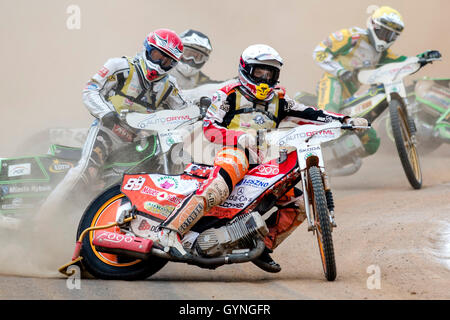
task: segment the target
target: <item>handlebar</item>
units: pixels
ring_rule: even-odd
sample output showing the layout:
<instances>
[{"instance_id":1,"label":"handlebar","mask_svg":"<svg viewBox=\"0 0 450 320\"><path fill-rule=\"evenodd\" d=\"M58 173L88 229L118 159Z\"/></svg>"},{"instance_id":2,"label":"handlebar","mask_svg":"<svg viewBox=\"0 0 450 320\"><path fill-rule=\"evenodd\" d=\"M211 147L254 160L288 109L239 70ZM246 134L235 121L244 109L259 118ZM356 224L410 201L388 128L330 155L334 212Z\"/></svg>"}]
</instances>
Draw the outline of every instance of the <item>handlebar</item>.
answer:
<instances>
[{"instance_id":1,"label":"handlebar","mask_svg":"<svg viewBox=\"0 0 450 320\"><path fill-rule=\"evenodd\" d=\"M369 129L371 128L371 124L369 122L368 126L355 126L351 124L344 124L339 127L336 127L345 130L365 129ZM315 132L310 136L306 139L305 138L305 142L310 142L308 141L318 133L324 130L319 130Z\"/></svg>"},{"instance_id":2,"label":"handlebar","mask_svg":"<svg viewBox=\"0 0 450 320\"><path fill-rule=\"evenodd\" d=\"M361 129L369 129L371 128L371 124L369 122L368 126L355 126L351 124L343 124L340 128L344 130L348 130Z\"/></svg>"},{"instance_id":3,"label":"handlebar","mask_svg":"<svg viewBox=\"0 0 450 320\"><path fill-rule=\"evenodd\" d=\"M429 63L432 64L434 60L435 61L440 61L443 59L439 58L420 58L418 62L420 65L422 67Z\"/></svg>"}]
</instances>

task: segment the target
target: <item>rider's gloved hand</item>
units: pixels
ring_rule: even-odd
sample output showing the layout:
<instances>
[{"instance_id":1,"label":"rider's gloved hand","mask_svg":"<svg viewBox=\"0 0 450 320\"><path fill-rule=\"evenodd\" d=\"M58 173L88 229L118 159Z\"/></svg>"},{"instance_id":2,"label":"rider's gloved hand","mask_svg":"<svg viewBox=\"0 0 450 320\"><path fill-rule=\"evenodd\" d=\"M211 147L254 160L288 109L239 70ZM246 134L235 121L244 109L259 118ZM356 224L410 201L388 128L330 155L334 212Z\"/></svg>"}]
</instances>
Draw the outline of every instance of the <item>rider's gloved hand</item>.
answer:
<instances>
[{"instance_id":1,"label":"rider's gloved hand","mask_svg":"<svg viewBox=\"0 0 450 320\"><path fill-rule=\"evenodd\" d=\"M419 58L426 59L437 59L441 58L441 55L439 51L435 50L428 50L416 56Z\"/></svg>"},{"instance_id":2,"label":"rider's gloved hand","mask_svg":"<svg viewBox=\"0 0 450 320\"><path fill-rule=\"evenodd\" d=\"M249 133L245 133L238 137L237 143L238 147L242 149L243 150L248 150L249 154L249 162L253 164L258 163L260 163L261 159L259 159L259 155L258 151L257 140L256 135L254 135Z\"/></svg>"},{"instance_id":3,"label":"rider's gloved hand","mask_svg":"<svg viewBox=\"0 0 450 320\"><path fill-rule=\"evenodd\" d=\"M206 96L202 96L199 100L199 103L198 103L200 110L202 118L204 118L208 109L211 104L211 100L210 98Z\"/></svg>"},{"instance_id":4,"label":"rider's gloved hand","mask_svg":"<svg viewBox=\"0 0 450 320\"><path fill-rule=\"evenodd\" d=\"M354 126L368 126L368 120L364 118L348 118L346 121L347 124L350 124ZM355 128L354 130L358 133L367 130L366 128Z\"/></svg>"},{"instance_id":5,"label":"rider's gloved hand","mask_svg":"<svg viewBox=\"0 0 450 320\"><path fill-rule=\"evenodd\" d=\"M122 139L122 140L130 142L134 140L139 130L131 127L126 122L121 120L120 115L116 112L112 111L106 114L100 119L103 126L111 130L113 130L116 125L119 126L125 130L126 131L122 131L122 133L117 135Z\"/></svg>"},{"instance_id":6,"label":"rider's gloved hand","mask_svg":"<svg viewBox=\"0 0 450 320\"><path fill-rule=\"evenodd\" d=\"M103 125L104 126L109 129L111 129L113 128L115 124L119 124L121 121L118 113L114 111L112 111L106 114L100 119Z\"/></svg>"},{"instance_id":7,"label":"rider's gloved hand","mask_svg":"<svg viewBox=\"0 0 450 320\"><path fill-rule=\"evenodd\" d=\"M341 72L338 77L339 79L340 80L345 82L347 81L351 81L353 80L355 76L353 72L348 70Z\"/></svg>"}]
</instances>

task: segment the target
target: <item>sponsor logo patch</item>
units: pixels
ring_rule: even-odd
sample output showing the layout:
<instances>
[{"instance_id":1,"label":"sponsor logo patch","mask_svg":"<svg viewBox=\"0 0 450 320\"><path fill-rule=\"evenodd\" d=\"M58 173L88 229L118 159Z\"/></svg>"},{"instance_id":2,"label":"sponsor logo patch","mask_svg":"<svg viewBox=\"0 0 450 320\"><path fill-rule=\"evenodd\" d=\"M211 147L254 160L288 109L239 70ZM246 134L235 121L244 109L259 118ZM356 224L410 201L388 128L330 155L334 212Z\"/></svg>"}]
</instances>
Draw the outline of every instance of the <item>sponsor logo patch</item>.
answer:
<instances>
[{"instance_id":1,"label":"sponsor logo patch","mask_svg":"<svg viewBox=\"0 0 450 320\"><path fill-rule=\"evenodd\" d=\"M168 194L167 192L159 191L147 186L144 186L144 187L141 191L142 194L145 194L156 197L157 200L162 201L166 200L173 203L177 205L181 203L182 199L172 194Z\"/></svg>"},{"instance_id":2,"label":"sponsor logo patch","mask_svg":"<svg viewBox=\"0 0 450 320\"><path fill-rule=\"evenodd\" d=\"M116 124L115 124L112 131L119 137L124 140L130 142L133 140L133 135L125 129L122 127Z\"/></svg>"},{"instance_id":3,"label":"sponsor logo patch","mask_svg":"<svg viewBox=\"0 0 450 320\"><path fill-rule=\"evenodd\" d=\"M54 159L52 164L49 168L49 171L53 173L59 173L64 172L68 170L73 167L73 164L69 162L60 161L56 159Z\"/></svg>"},{"instance_id":4,"label":"sponsor logo patch","mask_svg":"<svg viewBox=\"0 0 450 320\"><path fill-rule=\"evenodd\" d=\"M258 188L266 188L269 186L269 182L265 182L257 179L247 178L242 179L237 185L238 186L250 186Z\"/></svg>"},{"instance_id":5,"label":"sponsor logo patch","mask_svg":"<svg viewBox=\"0 0 450 320\"><path fill-rule=\"evenodd\" d=\"M103 78L109 73L109 69L104 66L98 71L98 74Z\"/></svg>"},{"instance_id":6,"label":"sponsor logo patch","mask_svg":"<svg viewBox=\"0 0 450 320\"><path fill-rule=\"evenodd\" d=\"M278 165L263 164L261 165L260 165L256 168L259 175L263 175L270 176L279 174L280 170Z\"/></svg>"},{"instance_id":7,"label":"sponsor logo patch","mask_svg":"<svg viewBox=\"0 0 450 320\"><path fill-rule=\"evenodd\" d=\"M169 176L164 176L157 179L158 186L164 189L168 190L173 188L177 189L178 187L178 183L177 179L174 178Z\"/></svg>"},{"instance_id":8,"label":"sponsor logo patch","mask_svg":"<svg viewBox=\"0 0 450 320\"><path fill-rule=\"evenodd\" d=\"M175 208L174 206L164 206L154 202L145 202L144 205L144 209L152 213L158 214L163 216L168 217L170 214Z\"/></svg>"},{"instance_id":9,"label":"sponsor logo patch","mask_svg":"<svg viewBox=\"0 0 450 320\"><path fill-rule=\"evenodd\" d=\"M13 177L26 175L30 175L31 173L31 164L29 163L22 163L24 164L19 164L9 165L8 168L8 177Z\"/></svg>"}]
</instances>

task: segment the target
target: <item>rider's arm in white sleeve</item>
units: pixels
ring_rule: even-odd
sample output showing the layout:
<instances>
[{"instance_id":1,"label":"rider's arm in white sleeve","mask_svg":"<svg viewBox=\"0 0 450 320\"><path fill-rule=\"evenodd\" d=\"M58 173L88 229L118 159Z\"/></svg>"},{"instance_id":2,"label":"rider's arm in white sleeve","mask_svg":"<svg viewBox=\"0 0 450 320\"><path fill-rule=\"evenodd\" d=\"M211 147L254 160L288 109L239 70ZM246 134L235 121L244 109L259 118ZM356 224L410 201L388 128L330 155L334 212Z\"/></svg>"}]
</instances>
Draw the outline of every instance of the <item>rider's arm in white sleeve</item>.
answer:
<instances>
[{"instance_id":1,"label":"rider's arm in white sleeve","mask_svg":"<svg viewBox=\"0 0 450 320\"><path fill-rule=\"evenodd\" d=\"M188 105L192 105L194 103L190 101L189 101L181 94L176 80L173 76L169 75L168 82L169 80L170 91L165 92L169 95L165 98L164 102L166 105L168 109L177 110L183 109L187 107Z\"/></svg>"},{"instance_id":2,"label":"rider's arm in white sleeve","mask_svg":"<svg viewBox=\"0 0 450 320\"><path fill-rule=\"evenodd\" d=\"M323 70L337 77L341 75L346 70L339 60L339 56L344 56L352 52L353 47L364 32L362 29L355 27L347 29L342 29L329 35L328 37L317 45L313 52L313 59Z\"/></svg>"},{"instance_id":3,"label":"rider's arm in white sleeve","mask_svg":"<svg viewBox=\"0 0 450 320\"><path fill-rule=\"evenodd\" d=\"M125 79L128 75L129 71L129 65L126 58L110 58L96 74L92 76L92 77L83 90L83 102L91 114L95 117L101 119L106 114L115 110L114 106L106 99L110 96L114 94L114 90L117 86L118 82L117 77L117 73L125 73Z\"/></svg>"}]
</instances>

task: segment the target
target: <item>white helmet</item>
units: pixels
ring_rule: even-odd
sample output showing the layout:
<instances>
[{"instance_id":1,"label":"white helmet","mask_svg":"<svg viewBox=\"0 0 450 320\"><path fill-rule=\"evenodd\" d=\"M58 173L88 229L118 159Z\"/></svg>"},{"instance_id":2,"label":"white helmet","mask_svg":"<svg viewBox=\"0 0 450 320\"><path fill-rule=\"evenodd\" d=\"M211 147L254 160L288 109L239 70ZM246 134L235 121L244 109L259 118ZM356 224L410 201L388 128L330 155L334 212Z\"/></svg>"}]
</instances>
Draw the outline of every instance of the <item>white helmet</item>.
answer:
<instances>
[{"instance_id":1,"label":"white helmet","mask_svg":"<svg viewBox=\"0 0 450 320\"><path fill-rule=\"evenodd\" d=\"M389 48L404 29L404 23L400 13L396 10L386 6L382 6L384 7L377 8L368 20L367 25L370 37L376 50L380 52L384 51Z\"/></svg>"},{"instance_id":2,"label":"white helmet","mask_svg":"<svg viewBox=\"0 0 450 320\"><path fill-rule=\"evenodd\" d=\"M242 85L249 94L259 100L267 101L272 99L274 92L274 88L277 83L283 61L278 52L268 45L260 44L252 45L245 49L240 58L239 71L239 79ZM255 69L268 71L268 76L260 77L255 74Z\"/></svg>"},{"instance_id":3,"label":"white helmet","mask_svg":"<svg viewBox=\"0 0 450 320\"><path fill-rule=\"evenodd\" d=\"M196 30L189 29L180 34L180 36L184 46L184 50L183 55L180 62L177 66L177 70L182 74L187 77L191 77L198 73L205 63L208 61L212 48L210 40L206 35Z\"/></svg>"}]
</instances>

